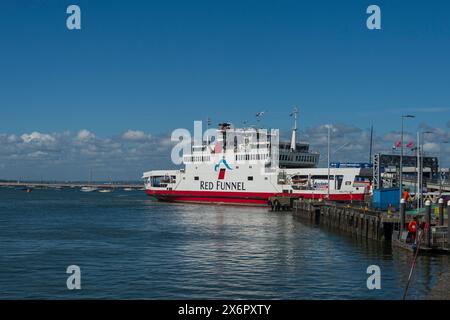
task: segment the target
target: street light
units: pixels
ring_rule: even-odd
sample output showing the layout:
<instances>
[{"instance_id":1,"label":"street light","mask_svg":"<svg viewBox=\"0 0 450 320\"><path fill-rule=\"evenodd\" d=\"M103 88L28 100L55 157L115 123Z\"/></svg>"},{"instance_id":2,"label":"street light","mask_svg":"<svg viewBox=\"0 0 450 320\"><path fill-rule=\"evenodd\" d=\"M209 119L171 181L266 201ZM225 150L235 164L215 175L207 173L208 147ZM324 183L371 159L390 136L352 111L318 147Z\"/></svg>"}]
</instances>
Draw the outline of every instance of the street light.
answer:
<instances>
[{"instance_id":1,"label":"street light","mask_svg":"<svg viewBox=\"0 0 450 320\"><path fill-rule=\"evenodd\" d=\"M421 208L423 203L423 161L425 153L424 150L424 144L425 134L431 134L435 132L429 131L422 131L421 133L420 148L419 147L418 152L420 163L421 164L418 163L419 170L418 171L418 179L419 193L418 204L418 208Z\"/></svg>"},{"instance_id":2,"label":"street light","mask_svg":"<svg viewBox=\"0 0 450 320\"><path fill-rule=\"evenodd\" d=\"M441 168L442 164L441 165L442 157L442 148L443 144L449 144L450 142L450 141L441 141L440 146L438 162L439 168L440 168L439 173L439 177L440 181L439 186L439 195L440 197L442 193L443 181L443 172Z\"/></svg>"},{"instance_id":3,"label":"street light","mask_svg":"<svg viewBox=\"0 0 450 320\"><path fill-rule=\"evenodd\" d=\"M327 140L328 144L327 149L327 159L328 157L327 164L327 179L328 183L327 192L327 197L329 201L330 199L330 135L331 125L326 125L327 129Z\"/></svg>"},{"instance_id":4,"label":"street light","mask_svg":"<svg viewBox=\"0 0 450 320\"><path fill-rule=\"evenodd\" d=\"M399 187L400 199L402 199L403 195L403 145L404 125L404 119L407 118L415 118L415 116L413 115L402 115L401 118L401 153L400 157L399 174Z\"/></svg>"}]
</instances>

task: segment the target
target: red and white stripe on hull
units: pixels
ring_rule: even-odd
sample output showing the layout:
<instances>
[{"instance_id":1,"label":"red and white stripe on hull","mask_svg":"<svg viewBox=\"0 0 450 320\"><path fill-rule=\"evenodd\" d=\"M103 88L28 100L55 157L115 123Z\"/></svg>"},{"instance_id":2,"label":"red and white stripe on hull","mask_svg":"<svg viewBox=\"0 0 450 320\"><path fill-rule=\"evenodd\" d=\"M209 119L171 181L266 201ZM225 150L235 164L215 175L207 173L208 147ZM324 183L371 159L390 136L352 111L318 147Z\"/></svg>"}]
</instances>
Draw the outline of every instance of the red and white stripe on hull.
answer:
<instances>
[{"instance_id":1,"label":"red and white stripe on hull","mask_svg":"<svg viewBox=\"0 0 450 320\"><path fill-rule=\"evenodd\" d=\"M168 190L153 190L147 189L146 193L150 196L154 197L160 201L175 202L207 203L247 205L267 205L269 197L274 196L282 196L309 199L319 199L328 197L326 193L319 194L315 193L271 193L249 192L231 192L209 191L190 191ZM364 201L364 194L360 193L356 194L344 193L330 193L330 201Z\"/></svg>"}]
</instances>

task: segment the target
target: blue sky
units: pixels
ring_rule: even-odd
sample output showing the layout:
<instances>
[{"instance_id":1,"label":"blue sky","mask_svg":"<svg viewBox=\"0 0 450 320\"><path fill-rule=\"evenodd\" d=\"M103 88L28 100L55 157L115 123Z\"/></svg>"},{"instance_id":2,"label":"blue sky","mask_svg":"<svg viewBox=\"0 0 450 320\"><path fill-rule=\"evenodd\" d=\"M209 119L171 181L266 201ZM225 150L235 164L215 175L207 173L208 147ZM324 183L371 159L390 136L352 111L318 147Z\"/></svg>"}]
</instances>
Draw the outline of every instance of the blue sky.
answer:
<instances>
[{"instance_id":1,"label":"blue sky","mask_svg":"<svg viewBox=\"0 0 450 320\"><path fill-rule=\"evenodd\" d=\"M358 136L373 124L381 147L389 145L393 132L398 131L402 112L415 114L417 118L408 122L407 128L413 136L420 128L432 128L438 132L429 137L429 152L437 153L436 141L450 138L450 3L445 1L117 1L5 0L0 3L0 116L2 120L0 130L4 140L15 135L23 145L23 135L37 133L54 137L65 134L75 139L81 130L87 130L98 139L117 142L129 129L154 137L166 134L179 127L192 128L193 121L211 116L213 122L230 121L239 124L244 120L252 122L257 111L266 111L262 124L287 130L292 125L288 115L294 105L300 106L300 123L304 138L328 122ZM78 161L88 161L82 158L48 168L41 164L48 158L40 158L31 164L11 163L11 155L19 146L0 147L0 177L44 175L55 178L73 178L86 168L73 165ZM146 153L138 162L112 169L116 178L138 177L144 167L150 168L159 162ZM66 7L71 4L80 5L82 14L82 30L70 31L66 28ZM366 7L371 4L380 5L382 17L382 30L371 31L366 28ZM54 146L53 152L61 157L61 150ZM313 140L319 149L323 147L319 140ZM33 152L47 153L35 146ZM103 171L100 176L114 175Z\"/></svg>"}]
</instances>

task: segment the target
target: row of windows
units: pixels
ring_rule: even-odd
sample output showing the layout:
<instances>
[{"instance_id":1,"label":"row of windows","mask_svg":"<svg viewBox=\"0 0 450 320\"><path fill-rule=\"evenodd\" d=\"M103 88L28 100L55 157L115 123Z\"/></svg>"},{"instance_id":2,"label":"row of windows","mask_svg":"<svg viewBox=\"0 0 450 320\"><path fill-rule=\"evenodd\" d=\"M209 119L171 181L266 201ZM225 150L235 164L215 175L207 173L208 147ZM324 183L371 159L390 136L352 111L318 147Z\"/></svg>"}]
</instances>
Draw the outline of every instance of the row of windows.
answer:
<instances>
[{"instance_id":1,"label":"row of windows","mask_svg":"<svg viewBox=\"0 0 450 320\"><path fill-rule=\"evenodd\" d=\"M210 156L186 156L184 159L185 162L209 162L211 160Z\"/></svg>"},{"instance_id":2,"label":"row of windows","mask_svg":"<svg viewBox=\"0 0 450 320\"><path fill-rule=\"evenodd\" d=\"M253 181L253 176L248 176L247 179L249 181ZM196 181L198 181L199 180L199 176L195 176L194 179Z\"/></svg>"},{"instance_id":3,"label":"row of windows","mask_svg":"<svg viewBox=\"0 0 450 320\"><path fill-rule=\"evenodd\" d=\"M244 155L236 155L235 158L236 161L253 160L265 160L269 157L268 156L267 154L246 154Z\"/></svg>"},{"instance_id":4,"label":"row of windows","mask_svg":"<svg viewBox=\"0 0 450 320\"><path fill-rule=\"evenodd\" d=\"M315 162L315 156L307 155L297 155L299 156L295 156L295 160L296 162L300 161L305 162ZM280 155L280 161L294 161L294 157L293 155Z\"/></svg>"},{"instance_id":5,"label":"row of windows","mask_svg":"<svg viewBox=\"0 0 450 320\"><path fill-rule=\"evenodd\" d=\"M235 160L237 161L241 161L248 160L246 161L253 160L265 160L268 158L268 154L247 154L245 155L235 155ZM209 156L185 156L184 158L184 162L209 162L211 161L211 157Z\"/></svg>"}]
</instances>

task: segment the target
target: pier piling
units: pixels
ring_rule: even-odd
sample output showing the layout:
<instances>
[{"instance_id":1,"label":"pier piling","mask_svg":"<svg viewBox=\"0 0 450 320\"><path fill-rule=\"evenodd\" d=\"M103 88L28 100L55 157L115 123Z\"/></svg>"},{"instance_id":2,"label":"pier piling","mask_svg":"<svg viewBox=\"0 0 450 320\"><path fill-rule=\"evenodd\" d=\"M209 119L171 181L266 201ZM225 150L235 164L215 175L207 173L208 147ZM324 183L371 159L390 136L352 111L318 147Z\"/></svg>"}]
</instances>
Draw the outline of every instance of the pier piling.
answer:
<instances>
[{"instance_id":1,"label":"pier piling","mask_svg":"<svg viewBox=\"0 0 450 320\"><path fill-rule=\"evenodd\" d=\"M444 226L444 201L441 197L438 202L439 219L439 224L440 226Z\"/></svg>"},{"instance_id":2,"label":"pier piling","mask_svg":"<svg viewBox=\"0 0 450 320\"><path fill-rule=\"evenodd\" d=\"M450 247L450 216L450 199L447 203L447 209L446 207L447 215L447 237L448 237L447 241L447 245L450 250Z\"/></svg>"},{"instance_id":3,"label":"pier piling","mask_svg":"<svg viewBox=\"0 0 450 320\"><path fill-rule=\"evenodd\" d=\"M431 227L431 201L429 200L428 199L425 203L425 222L427 223L428 227L426 234L425 233L426 239L426 245L427 247L431 247L431 232L432 234Z\"/></svg>"},{"instance_id":4,"label":"pier piling","mask_svg":"<svg viewBox=\"0 0 450 320\"><path fill-rule=\"evenodd\" d=\"M400 201L400 229L399 236L400 238L403 231L405 226L406 214L406 202L404 198L403 197Z\"/></svg>"}]
</instances>

